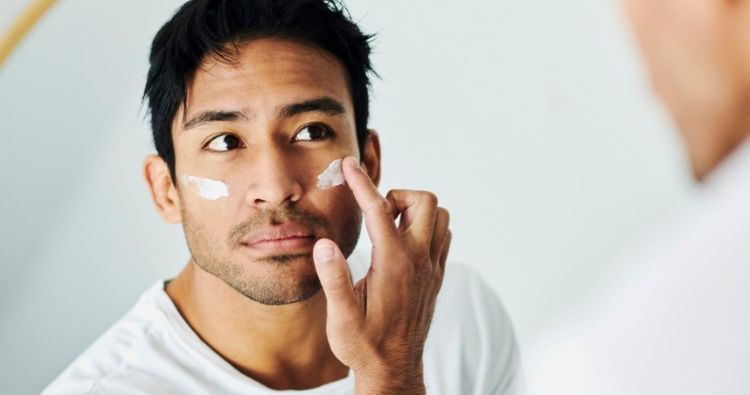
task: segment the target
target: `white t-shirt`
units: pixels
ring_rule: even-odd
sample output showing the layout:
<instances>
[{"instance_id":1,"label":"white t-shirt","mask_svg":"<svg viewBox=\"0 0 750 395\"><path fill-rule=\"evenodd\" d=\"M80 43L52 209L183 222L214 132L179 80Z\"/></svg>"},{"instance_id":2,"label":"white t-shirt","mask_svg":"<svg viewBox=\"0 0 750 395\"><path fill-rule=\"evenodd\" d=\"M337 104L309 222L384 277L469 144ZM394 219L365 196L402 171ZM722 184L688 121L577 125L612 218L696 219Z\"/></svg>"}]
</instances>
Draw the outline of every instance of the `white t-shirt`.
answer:
<instances>
[{"instance_id":1,"label":"white t-shirt","mask_svg":"<svg viewBox=\"0 0 750 395\"><path fill-rule=\"evenodd\" d=\"M620 263L621 268L592 299L596 302L570 312L567 320L531 350L528 367L529 387L534 394L617 395L709 394L750 395L750 138L724 161L696 191L688 210L680 221L646 240Z\"/></svg>"},{"instance_id":2,"label":"white t-shirt","mask_svg":"<svg viewBox=\"0 0 750 395\"><path fill-rule=\"evenodd\" d=\"M268 394L291 393L308 395L319 394L354 394L354 378L352 372L345 378L310 390L296 391L278 391L270 389L239 372L204 343L185 321L164 289L164 281L160 281L144 293L133 308L80 356L44 391L42 395L83 394L126 394L130 395L185 394ZM425 384L429 394L514 394L519 382L519 351L510 320L499 300L489 287L473 272L466 267L449 263L436 306L431 328L426 341L423 359ZM368 263L356 252L349 259L353 279L364 277Z\"/></svg>"}]
</instances>

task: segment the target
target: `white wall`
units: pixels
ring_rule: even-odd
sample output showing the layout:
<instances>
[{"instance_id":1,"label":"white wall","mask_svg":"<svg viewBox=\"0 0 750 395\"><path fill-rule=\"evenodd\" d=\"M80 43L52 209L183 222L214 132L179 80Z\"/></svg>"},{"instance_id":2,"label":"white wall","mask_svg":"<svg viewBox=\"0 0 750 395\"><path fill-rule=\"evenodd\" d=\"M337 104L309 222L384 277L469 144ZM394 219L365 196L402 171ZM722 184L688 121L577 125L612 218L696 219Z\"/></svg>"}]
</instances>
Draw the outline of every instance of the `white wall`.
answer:
<instances>
[{"instance_id":1,"label":"white wall","mask_svg":"<svg viewBox=\"0 0 750 395\"><path fill-rule=\"evenodd\" d=\"M613 0L542 1L353 1L348 6L366 31L380 32L373 61L383 78L374 82L372 126L382 132L384 163L383 191L396 187L433 189L452 213L453 259L475 266L502 297L514 319L523 344L528 344L545 324L612 268L608 261L647 228L670 215L684 200L689 183L677 139L643 81L632 44ZM0 394L37 393L77 355L135 302L138 295L158 278L174 275L189 257L180 227L163 224L155 213L140 173L142 158L153 149L140 102L151 38L181 2L177 0L112 2L68 0L56 5L0 71L0 135L3 141L0 162Z\"/></svg>"}]
</instances>

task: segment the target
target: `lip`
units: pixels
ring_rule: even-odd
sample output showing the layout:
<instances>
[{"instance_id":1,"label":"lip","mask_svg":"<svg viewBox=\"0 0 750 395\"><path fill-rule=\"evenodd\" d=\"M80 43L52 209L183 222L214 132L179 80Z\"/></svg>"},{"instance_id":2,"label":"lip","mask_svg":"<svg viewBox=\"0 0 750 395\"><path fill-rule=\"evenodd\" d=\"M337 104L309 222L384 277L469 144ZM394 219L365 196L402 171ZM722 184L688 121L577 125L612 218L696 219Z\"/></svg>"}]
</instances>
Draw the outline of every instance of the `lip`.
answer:
<instances>
[{"instance_id":1,"label":"lip","mask_svg":"<svg viewBox=\"0 0 750 395\"><path fill-rule=\"evenodd\" d=\"M240 240L240 244L245 247L256 250L271 251L279 250L288 251L293 250L308 249L312 247L317 238L313 231L304 226L292 223L282 225L270 226L265 227L245 236Z\"/></svg>"}]
</instances>

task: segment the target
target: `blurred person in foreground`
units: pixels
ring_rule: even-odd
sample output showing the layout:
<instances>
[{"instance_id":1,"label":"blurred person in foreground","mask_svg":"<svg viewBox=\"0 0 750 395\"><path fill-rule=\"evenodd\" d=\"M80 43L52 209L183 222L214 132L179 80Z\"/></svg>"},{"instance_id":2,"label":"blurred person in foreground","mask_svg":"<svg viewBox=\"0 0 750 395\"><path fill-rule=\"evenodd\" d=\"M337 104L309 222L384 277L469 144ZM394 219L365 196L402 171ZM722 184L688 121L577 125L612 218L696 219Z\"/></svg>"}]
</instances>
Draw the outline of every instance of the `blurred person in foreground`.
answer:
<instances>
[{"instance_id":1,"label":"blurred person in foreground","mask_svg":"<svg viewBox=\"0 0 750 395\"><path fill-rule=\"evenodd\" d=\"M144 174L159 215L168 223L181 223L192 258L174 279L160 280L145 292L133 308L86 351L48 387L44 394L424 394L513 394L518 370L518 352L511 324L498 298L477 275L461 265L446 264L451 242L448 213L431 192L393 189L383 197L376 188L380 178L380 147L378 135L367 128L371 37L362 33L339 2L322 0L194 0L187 2L157 34L153 42L145 94L149 102L156 154L145 158ZM354 254L363 219L374 247L362 256ZM338 171L347 183L339 186Z\"/></svg>"},{"instance_id":2,"label":"blurred person in foreground","mask_svg":"<svg viewBox=\"0 0 750 395\"><path fill-rule=\"evenodd\" d=\"M593 296L597 301L568 317L569 322L537 346L529 368L532 392L550 394L750 394L750 224L750 34L750 0L624 0L625 7L649 71L653 87L668 109L681 133L695 178L698 182L690 207L678 222L646 241L623 260L623 271L602 294Z\"/></svg>"}]
</instances>

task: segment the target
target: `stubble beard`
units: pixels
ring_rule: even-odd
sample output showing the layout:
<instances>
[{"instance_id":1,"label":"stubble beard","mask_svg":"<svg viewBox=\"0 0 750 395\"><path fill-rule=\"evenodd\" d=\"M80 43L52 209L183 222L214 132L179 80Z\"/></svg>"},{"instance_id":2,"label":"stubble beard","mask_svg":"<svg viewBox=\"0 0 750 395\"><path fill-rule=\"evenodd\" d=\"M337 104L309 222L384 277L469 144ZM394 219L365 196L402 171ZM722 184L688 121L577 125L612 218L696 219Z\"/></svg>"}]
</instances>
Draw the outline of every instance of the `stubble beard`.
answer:
<instances>
[{"instance_id":1,"label":"stubble beard","mask_svg":"<svg viewBox=\"0 0 750 395\"><path fill-rule=\"evenodd\" d=\"M299 273L301 265L313 265L311 253L275 255L255 259L248 265L272 265L269 275L254 275L247 273L244 268L248 263L234 261L225 255L217 242L212 242L213 238L208 237L201 226L183 209L182 222L186 240L194 262L199 268L221 280L233 289L251 300L266 305L283 305L305 301L318 293L322 287L314 270L303 275ZM308 226L318 235L332 235L328 221L321 217L295 207L270 212L262 212L236 226L231 233L230 239L238 239L260 224L269 223L281 223L288 220ZM339 240L335 240L344 256L348 257L356 246L361 231L362 215L358 207L338 213L345 218L340 234ZM232 250L236 248L232 241L223 243Z\"/></svg>"}]
</instances>

